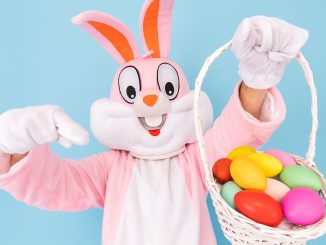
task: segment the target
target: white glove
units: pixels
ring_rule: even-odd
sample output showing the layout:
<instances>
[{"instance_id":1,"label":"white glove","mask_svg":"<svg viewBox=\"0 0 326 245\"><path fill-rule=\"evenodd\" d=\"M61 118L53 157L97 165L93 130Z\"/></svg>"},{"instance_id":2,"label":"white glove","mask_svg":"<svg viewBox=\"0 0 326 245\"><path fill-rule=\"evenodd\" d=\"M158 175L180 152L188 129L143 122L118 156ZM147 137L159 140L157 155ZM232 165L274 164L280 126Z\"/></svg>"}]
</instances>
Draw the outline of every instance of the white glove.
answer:
<instances>
[{"instance_id":1,"label":"white glove","mask_svg":"<svg viewBox=\"0 0 326 245\"><path fill-rule=\"evenodd\" d=\"M61 109L57 106L49 105L44 106L30 107L20 109L16 109L8 111L0 115L0 151L10 154L17 153L23 154L32 150L39 145L52 142L57 141L66 148L72 147L72 144L84 145L88 143L89 136L86 130L84 129L75 122Z\"/></svg>"},{"instance_id":2,"label":"white glove","mask_svg":"<svg viewBox=\"0 0 326 245\"><path fill-rule=\"evenodd\" d=\"M302 47L308 39L308 31L288 23L280 19L276 18L261 16L255 16L253 17L244 19L239 26L234 34L232 46L231 48L236 57L240 61L239 70L239 74L248 87L259 89L265 89L270 88L276 85L280 82L286 66L292 59L296 57Z\"/></svg>"}]
</instances>

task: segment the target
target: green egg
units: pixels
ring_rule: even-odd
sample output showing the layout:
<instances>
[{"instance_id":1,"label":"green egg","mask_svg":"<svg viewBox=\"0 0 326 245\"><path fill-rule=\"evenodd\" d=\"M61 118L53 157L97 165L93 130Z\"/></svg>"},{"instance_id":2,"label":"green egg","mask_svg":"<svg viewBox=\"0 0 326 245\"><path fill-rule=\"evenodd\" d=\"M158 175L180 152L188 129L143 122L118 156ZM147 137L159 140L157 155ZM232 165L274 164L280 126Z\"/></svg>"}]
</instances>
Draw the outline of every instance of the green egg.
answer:
<instances>
[{"instance_id":1,"label":"green egg","mask_svg":"<svg viewBox=\"0 0 326 245\"><path fill-rule=\"evenodd\" d=\"M316 191L317 191L321 190L323 185L318 176L318 175L308 168L302 166L296 165L290 165L292 166L288 166L283 169L279 176L281 181L289 187L291 188L300 187L305 187L310 188Z\"/></svg>"},{"instance_id":2,"label":"green egg","mask_svg":"<svg viewBox=\"0 0 326 245\"><path fill-rule=\"evenodd\" d=\"M234 198L235 194L243 190L242 188L237 185L234 181L228 181L222 186L221 191L221 195L224 200L234 209L236 209L234 202Z\"/></svg>"}]
</instances>

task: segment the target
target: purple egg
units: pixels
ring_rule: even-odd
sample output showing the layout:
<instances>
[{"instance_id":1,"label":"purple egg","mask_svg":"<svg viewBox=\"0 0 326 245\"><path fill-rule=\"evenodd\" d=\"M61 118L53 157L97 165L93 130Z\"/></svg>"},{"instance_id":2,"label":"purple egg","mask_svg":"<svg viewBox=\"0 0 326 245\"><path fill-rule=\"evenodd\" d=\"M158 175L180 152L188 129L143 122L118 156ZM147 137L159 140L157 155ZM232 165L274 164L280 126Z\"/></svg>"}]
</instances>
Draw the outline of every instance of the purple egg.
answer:
<instances>
[{"instance_id":1,"label":"purple egg","mask_svg":"<svg viewBox=\"0 0 326 245\"><path fill-rule=\"evenodd\" d=\"M282 163L284 167L291 165L295 165L296 163L295 159L288 153L280 150L274 149L268 149L270 150L266 150L264 153L268 154L276 158Z\"/></svg>"},{"instance_id":2,"label":"purple egg","mask_svg":"<svg viewBox=\"0 0 326 245\"><path fill-rule=\"evenodd\" d=\"M282 205L283 213L286 219L292 223L304 226L313 224L317 222L323 218L325 205L321 197L316 192L311 189L303 187L298 187L289 191L282 200Z\"/></svg>"}]
</instances>

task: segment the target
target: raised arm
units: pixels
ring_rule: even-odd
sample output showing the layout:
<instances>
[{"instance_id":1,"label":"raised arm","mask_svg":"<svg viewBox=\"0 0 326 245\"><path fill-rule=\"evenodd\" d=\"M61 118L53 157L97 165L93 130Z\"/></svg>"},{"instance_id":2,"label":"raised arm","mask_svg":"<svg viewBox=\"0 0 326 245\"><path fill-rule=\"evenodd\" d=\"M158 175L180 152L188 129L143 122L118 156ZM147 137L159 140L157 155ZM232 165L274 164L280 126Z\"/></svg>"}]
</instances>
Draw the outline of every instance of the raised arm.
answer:
<instances>
[{"instance_id":1,"label":"raised arm","mask_svg":"<svg viewBox=\"0 0 326 245\"><path fill-rule=\"evenodd\" d=\"M43 209L54 210L77 211L92 207L99 207L103 206L107 175L109 158L110 154L106 153L77 161L75 160L65 160L51 153L47 143L54 141L58 141L64 146L69 147L73 144L85 144L88 140L88 135L86 131L77 124L59 108L55 106L39 106L12 110L5 113L0 116L0 188L9 192L18 199L30 205L33 205Z\"/></svg>"},{"instance_id":2,"label":"raised arm","mask_svg":"<svg viewBox=\"0 0 326 245\"><path fill-rule=\"evenodd\" d=\"M239 88L239 96L243 109L254 117L259 120L261 115L261 109L267 93L268 93L267 89L256 89L248 87L244 82L242 82Z\"/></svg>"},{"instance_id":3,"label":"raised arm","mask_svg":"<svg viewBox=\"0 0 326 245\"><path fill-rule=\"evenodd\" d=\"M242 81L236 87L228 103L220 115L214 123L212 128L206 133L205 138L206 151L210 162L212 164L218 159L224 157L234 148L241 145L249 145L257 149L261 147L266 143L273 133L279 126L285 118L286 110L283 99L279 91L275 88L270 89L267 91L259 110L261 111L258 119L246 111L241 103L239 94Z\"/></svg>"},{"instance_id":4,"label":"raised arm","mask_svg":"<svg viewBox=\"0 0 326 245\"><path fill-rule=\"evenodd\" d=\"M285 117L285 106L281 95L275 86L280 82L286 66L291 60L295 58L306 41L308 37L307 31L279 19L261 16L255 16L242 21L235 33L233 38L232 49L236 57L240 61L239 70L239 74L242 80L236 88L229 102L218 119L215 122L213 126L207 133L205 138L209 159L212 163L220 157L225 157L229 151L238 146L243 145L249 145L258 149L266 143L274 131L281 123Z\"/></svg>"}]
</instances>

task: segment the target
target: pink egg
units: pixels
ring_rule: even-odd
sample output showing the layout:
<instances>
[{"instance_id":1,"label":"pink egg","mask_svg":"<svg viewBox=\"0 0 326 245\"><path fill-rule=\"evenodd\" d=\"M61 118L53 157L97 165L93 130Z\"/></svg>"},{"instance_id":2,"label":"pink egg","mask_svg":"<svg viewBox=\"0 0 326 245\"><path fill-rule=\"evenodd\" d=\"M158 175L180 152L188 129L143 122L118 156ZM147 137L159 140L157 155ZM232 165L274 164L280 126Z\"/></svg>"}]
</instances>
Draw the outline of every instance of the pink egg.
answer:
<instances>
[{"instance_id":1,"label":"pink egg","mask_svg":"<svg viewBox=\"0 0 326 245\"><path fill-rule=\"evenodd\" d=\"M316 192L311 189L303 187L298 187L289 191L282 200L282 206L284 217L290 222L295 224L304 226L313 224L317 222L323 218L324 210L325 206L321 197Z\"/></svg>"},{"instance_id":2,"label":"pink egg","mask_svg":"<svg viewBox=\"0 0 326 245\"><path fill-rule=\"evenodd\" d=\"M288 186L281 182L275 179L271 178L267 178L267 186L266 188L263 192L274 198L277 202L281 203L281 202L283 198L286 194L288 192L291 190Z\"/></svg>"},{"instance_id":3,"label":"pink egg","mask_svg":"<svg viewBox=\"0 0 326 245\"><path fill-rule=\"evenodd\" d=\"M275 157L276 158L282 163L284 167L291 165L295 165L296 163L295 159L288 153L285 152L280 150L274 149L268 149L270 150L266 150L265 153Z\"/></svg>"}]
</instances>

